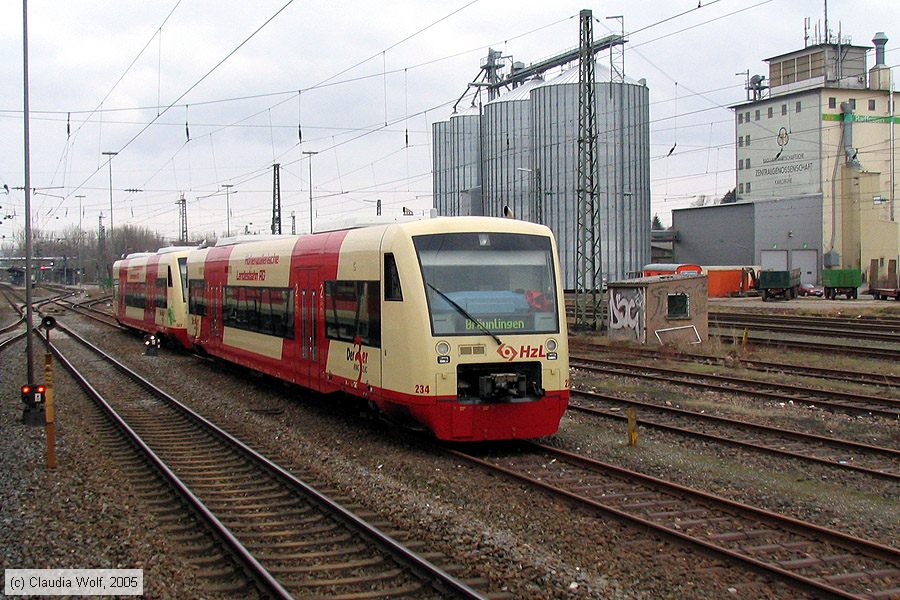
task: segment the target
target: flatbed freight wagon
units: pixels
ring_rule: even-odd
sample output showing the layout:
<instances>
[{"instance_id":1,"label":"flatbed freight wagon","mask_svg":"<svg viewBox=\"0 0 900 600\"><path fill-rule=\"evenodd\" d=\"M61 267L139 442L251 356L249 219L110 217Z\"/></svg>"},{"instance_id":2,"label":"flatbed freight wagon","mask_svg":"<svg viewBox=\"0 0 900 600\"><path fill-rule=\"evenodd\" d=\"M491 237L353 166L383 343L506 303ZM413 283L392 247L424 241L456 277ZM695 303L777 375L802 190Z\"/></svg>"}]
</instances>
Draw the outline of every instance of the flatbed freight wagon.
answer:
<instances>
[{"instance_id":1,"label":"flatbed freight wagon","mask_svg":"<svg viewBox=\"0 0 900 600\"><path fill-rule=\"evenodd\" d=\"M767 301L774 298L792 299L798 295L801 275L800 269L793 269L788 271L762 270L759 276L758 287L762 294L763 301Z\"/></svg>"},{"instance_id":2,"label":"flatbed freight wagon","mask_svg":"<svg viewBox=\"0 0 900 600\"><path fill-rule=\"evenodd\" d=\"M822 272L822 280L826 299L835 299L839 295L843 295L848 299L856 299L858 296L858 289L862 282L861 273L860 269L827 269Z\"/></svg>"}]
</instances>

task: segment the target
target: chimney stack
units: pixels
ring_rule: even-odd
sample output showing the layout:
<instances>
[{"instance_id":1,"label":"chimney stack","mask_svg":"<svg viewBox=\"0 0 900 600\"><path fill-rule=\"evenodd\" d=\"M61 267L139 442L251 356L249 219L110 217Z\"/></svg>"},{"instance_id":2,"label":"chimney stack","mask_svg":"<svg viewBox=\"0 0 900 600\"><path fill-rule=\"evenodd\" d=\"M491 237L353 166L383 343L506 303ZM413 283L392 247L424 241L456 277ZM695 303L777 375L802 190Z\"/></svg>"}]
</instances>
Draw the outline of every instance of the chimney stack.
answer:
<instances>
[{"instance_id":1,"label":"chimney stack","mask_svg":"<svg viewBox=\"0 0 900 600\"><path fill-rule=\"evenodd\" d=\"M890 91L891 69L886 65L885 58L885 49L888 39L884 32L877 32L872 41L875 46L875 65L869 70L869 89Z\"/></svg>"}]
</instances>

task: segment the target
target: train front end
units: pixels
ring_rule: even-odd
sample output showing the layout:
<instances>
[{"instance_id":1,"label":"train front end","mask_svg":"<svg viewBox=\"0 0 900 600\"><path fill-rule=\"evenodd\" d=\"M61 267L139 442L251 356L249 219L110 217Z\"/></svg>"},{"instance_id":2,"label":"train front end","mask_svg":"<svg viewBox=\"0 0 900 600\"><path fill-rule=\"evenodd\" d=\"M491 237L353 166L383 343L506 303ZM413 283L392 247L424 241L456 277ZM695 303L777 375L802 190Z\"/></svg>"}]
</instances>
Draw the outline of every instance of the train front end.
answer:
<instances>
[{"instance_id":1,"label":"train front end","mask_svg":"<svg viewBox=\"0 0 900 600\"><path fill-rule=\"evenodd\" d=\"M385 332L394 327L405 332L394 348L384 347L383 366L386 411L408 416L431 430L440 440L469 441L534 438L554 434L569 402L568 348L563 297L556 244L548 228L520 221L486 218L452 218L423 222L407 229L409 238L393 240L394 252L385 252L383 320ZM391 296L403 299L392 307ZM383 247L392 246L387 238Z\"/></svg>"}]
</instances>

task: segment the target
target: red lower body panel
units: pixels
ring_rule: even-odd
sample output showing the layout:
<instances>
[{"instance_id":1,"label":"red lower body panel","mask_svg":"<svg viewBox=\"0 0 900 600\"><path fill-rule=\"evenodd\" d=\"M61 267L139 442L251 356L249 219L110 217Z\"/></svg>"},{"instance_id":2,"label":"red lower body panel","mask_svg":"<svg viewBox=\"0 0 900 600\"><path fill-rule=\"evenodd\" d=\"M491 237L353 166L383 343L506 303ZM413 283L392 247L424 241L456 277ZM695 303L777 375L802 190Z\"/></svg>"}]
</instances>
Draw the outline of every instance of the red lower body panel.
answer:
<instances>
[{"instance_id":1,"label":"red lower body panel","mask_svg":"<svg viewBox=\"0 0 900 600\"><path fill-rule=\"evenodd\" d=\"M416 397L407 399L392 398L378 403L383 411L410 417L431 431L437 439L462 442L536 438L554 434L558 430L560 420L568 405L569 391L548 392L539 400L516 403L491 403L475 404L461 403L454 398L441 399Z\"/></svg>"}]
</instances>

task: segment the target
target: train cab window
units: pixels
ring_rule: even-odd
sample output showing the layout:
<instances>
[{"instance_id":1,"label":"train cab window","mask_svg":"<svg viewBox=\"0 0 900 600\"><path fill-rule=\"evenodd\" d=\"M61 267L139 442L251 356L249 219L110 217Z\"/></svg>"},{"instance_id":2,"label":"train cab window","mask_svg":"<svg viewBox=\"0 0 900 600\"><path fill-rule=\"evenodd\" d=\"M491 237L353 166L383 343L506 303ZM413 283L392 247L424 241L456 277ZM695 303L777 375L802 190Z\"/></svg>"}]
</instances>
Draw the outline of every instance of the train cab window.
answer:
<instances>
[{"instance_id":1,"label":"train cab window","mask_svg":"<svg viewBox=\"0 0 900 600\"><path fill-rule=\"evenodd\" d=\"M413 240L418 256L425 288L433 335L484 335L484 328L495 334L555 333L559 331L558 302L554 259L549 236L493 232L477 233L448 233L414 236Z\"/></svg>"},{"instance_id":2,"label":"train cab window","mask_svg":"<svg viewBox=\"0 0 900 600\"><path fill-rule=\"evenodd\" d=\"M386 253L384 257L384 299L387 301L403 301L402 292L396 261L392 253Z\"/></svg>"},{"instance_id":3,"label":"train cab window","mask_svg":"<svg viewBox=\"0 0 900 600\"><path fill-rule=\"evenodd\" d=\"M325 324L326 338L353 343L360 343L365 346L380 347L380 284L376 281L361 281L334 280L325 282L324 292L325 310Z\"/></svg>"},{"instance_id":4,"label":"train cab window","mask_svg":"<svg viewBox=\"0 0 900 600\"><path fill-rule=\"evenodd\" d=\"M682 319L689 318L689 296L684 293L667 294L667 317L671 319Z\"/></svg>"},{"instance_id":5,"label":"train cab window","mask_svg":"<svg viewBox=\"0 0 900 600\"><path fill-rule=\"evenodd\" d=\"M188 291L188 313L204 317L207 313L206 294L206 282L202 279L192 279L187 281Z\"/></svg>"}]
</instances>

